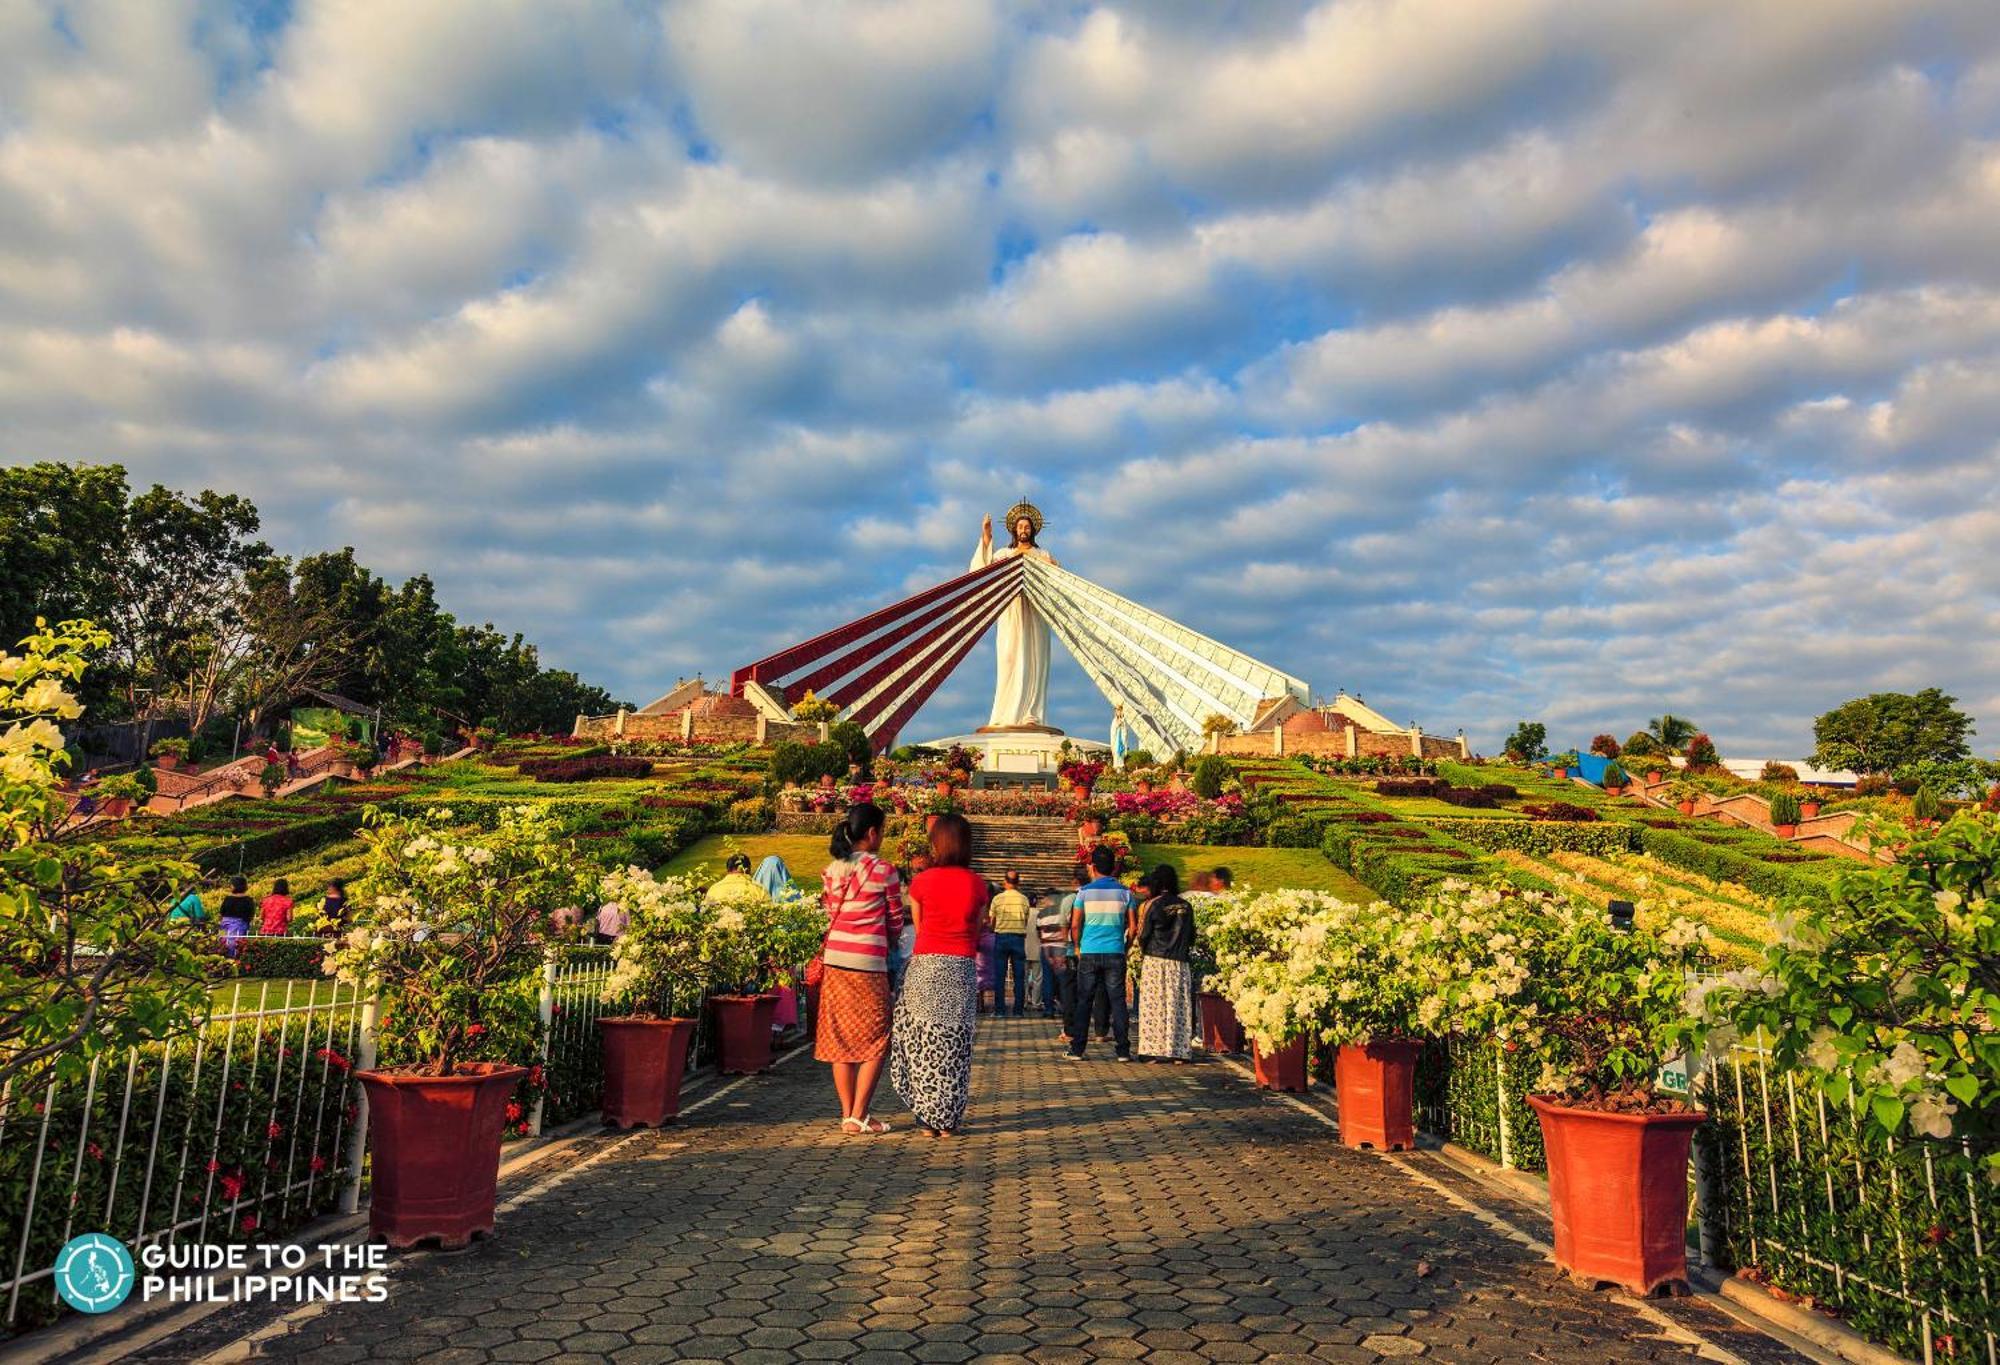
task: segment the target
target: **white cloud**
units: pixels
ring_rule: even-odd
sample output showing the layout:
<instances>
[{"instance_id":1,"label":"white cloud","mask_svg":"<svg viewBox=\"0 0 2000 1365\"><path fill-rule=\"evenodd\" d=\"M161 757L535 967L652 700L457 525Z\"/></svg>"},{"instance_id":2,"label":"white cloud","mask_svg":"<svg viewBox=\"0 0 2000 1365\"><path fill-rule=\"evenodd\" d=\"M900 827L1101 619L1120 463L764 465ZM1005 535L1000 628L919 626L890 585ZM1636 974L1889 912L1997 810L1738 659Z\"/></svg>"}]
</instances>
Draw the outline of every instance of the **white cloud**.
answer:
<instances>
[{"instance_id":1,"label":"white cloud","mask_svg":"<svg viewBox=\"0 0 2000 1365\"><path fill-rule=\"evenodd\" d=\"M1983 0L1694 0L1580 9L1543 0L1307 0L1259 7L694 0L690 3L314 0L254 23L226 0L73 0L0 7L0 393L14 458L119 459L138 480L240 488L288 550L349 544L383 572L431 572L454 610L528 632L551 658L636 697L697 668L711 675L962 569L981 515L1034 495L1064 562L1279 665L1491 746L1520 715L1544 714L1572 739L1686 709L1735 750L1798 751L1814 709L1871 686L1943 685L1995 720L1991 547L2000 531L2000 10ZM948 732L983 714L984 652L922 722ZM1071 670L1059 722L1095 734L1104 720Z\"/></svg>"}]
</instances>

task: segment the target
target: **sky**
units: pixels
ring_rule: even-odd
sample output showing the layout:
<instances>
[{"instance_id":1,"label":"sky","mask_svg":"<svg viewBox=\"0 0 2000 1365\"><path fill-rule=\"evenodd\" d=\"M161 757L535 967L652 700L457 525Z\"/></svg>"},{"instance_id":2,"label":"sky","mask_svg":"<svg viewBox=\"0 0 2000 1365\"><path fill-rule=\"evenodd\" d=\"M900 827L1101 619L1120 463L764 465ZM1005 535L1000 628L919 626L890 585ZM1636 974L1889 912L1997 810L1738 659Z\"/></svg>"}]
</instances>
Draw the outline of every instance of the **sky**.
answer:
<instances>
[{"instance_id":1,"label":"sky","mask_svg":"<svg viewBox=\"0 0 2000 1365\"><path fill-rule=\"evenodd\" d=\"M1802 756L1814 714L1861 692L1943 686L2000 736L2000 7L1989 0L1376 0L985 5L974 0L355 0L262 4L231 0L10 0L0 18L0 459L117 461L146 483L248 493L286 553L349 545L385 576L431 573L450 610L528 633L551 662L643 703L685 674L714 676L964 569L981 519L1027 494L1047 512L1046 546L1068 567L1287 671L1488 751L1524 716L1578 746L1671 709L1707 727L1726 756ZM944 734L982 722L992 693L989 642L904 732ZM1099 736L1109 710L1070 661L1058 658L1054 723Z\"/></svg>"}]
</instances>

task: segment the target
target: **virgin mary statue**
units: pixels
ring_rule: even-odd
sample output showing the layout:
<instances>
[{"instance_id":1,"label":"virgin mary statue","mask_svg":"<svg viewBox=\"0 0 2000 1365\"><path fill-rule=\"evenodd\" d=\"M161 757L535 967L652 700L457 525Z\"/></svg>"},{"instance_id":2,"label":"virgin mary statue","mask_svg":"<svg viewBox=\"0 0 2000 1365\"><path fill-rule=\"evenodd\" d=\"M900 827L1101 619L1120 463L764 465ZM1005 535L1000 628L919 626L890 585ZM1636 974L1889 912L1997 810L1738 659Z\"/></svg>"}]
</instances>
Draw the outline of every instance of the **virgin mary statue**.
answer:
<instances>
[{"instance_id":1,"label":"virgin mary statue","mask_svg":"<svg viewBox=\"0 0 2000 1365\"><path fill-rule=\"evenodd\" d=\"M1047 727L1046 717L1051 645L1049 623L1023 592L1005 607L997 621L997 663L996 690L988 728ZM980 540L969 567L976 570L1006 555L1031 555L1053 564L1053 558L1036 543L1044 522L1039 509L1024 500L1009 510L1005 520L1011 536L1010 543L996 551L993 541L993 522L990 515L983 520Z\"/></svg>"}]
</instances>

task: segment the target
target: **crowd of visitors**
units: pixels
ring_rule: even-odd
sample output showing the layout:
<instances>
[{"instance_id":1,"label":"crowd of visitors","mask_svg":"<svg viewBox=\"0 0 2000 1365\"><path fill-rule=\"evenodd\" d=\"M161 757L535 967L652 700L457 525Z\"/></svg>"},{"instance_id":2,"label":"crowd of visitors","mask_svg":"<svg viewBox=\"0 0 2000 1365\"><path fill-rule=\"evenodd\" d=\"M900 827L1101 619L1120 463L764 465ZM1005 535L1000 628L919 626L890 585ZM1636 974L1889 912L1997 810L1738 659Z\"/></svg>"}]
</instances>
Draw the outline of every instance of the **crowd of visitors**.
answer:
<instances>
[{"instance_id":1,"label":"crowd of visitors","mask_svg":"<svg viewBox=\"0 0 2000 1365\"><path fill-rule=\"evenodd\" d=\"M851 805L833 833L821 891L829 925L818 971L820 989L815 1056L832 1067L843 1132L874 1136L890 1130L870 1109L886 1061L890 1084L920 1125L934 1137L950 1137L963 1126L971 1101L973 1043L979 1014L1025 1016L1031 942L1039 967L1037 995L1040 1015L1058 1022L1064 1058L1083 1062L1091 1040L1111 1044L1113 1060L1187 1063L1194 1051L1195 1005L1191 964L1198 902L1229 889L1228 869L1199 872L1185 892L1172 865L1156 866L1131 888L1117 878L1114 852L1093 847L1071 890L1030 895L1014 871L996 888L972 870L973 830L963 814L943 813L932 822L921 868L907 881L881 853L886 814L872 803ZM1137 980L1127 973L1136 949Z\"/></svg>"}]
</instances>

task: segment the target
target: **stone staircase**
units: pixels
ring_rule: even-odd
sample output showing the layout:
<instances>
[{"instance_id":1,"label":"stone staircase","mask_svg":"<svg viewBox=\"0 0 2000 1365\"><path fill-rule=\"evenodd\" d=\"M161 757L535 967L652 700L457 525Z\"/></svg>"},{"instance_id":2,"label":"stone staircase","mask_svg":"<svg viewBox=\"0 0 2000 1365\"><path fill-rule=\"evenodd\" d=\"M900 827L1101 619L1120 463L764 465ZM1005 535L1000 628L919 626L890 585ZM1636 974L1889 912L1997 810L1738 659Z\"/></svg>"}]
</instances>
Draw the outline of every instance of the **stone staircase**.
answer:
<instances>
[{"instance_id":1,"label":"stone staircase","mask_svg":"<svg viewBox=\"0 0 2000 1365\"><path fill-rule=\"evenodd\" d=\"M1021 872L1023 889L1036 894L1052 886L1066 892L1071 889L1076 842L1075 825L1067 820L1038 817L970 815L973 832L973 871L998 884L1009 870Z\"/></svg>"}]
</instances>

